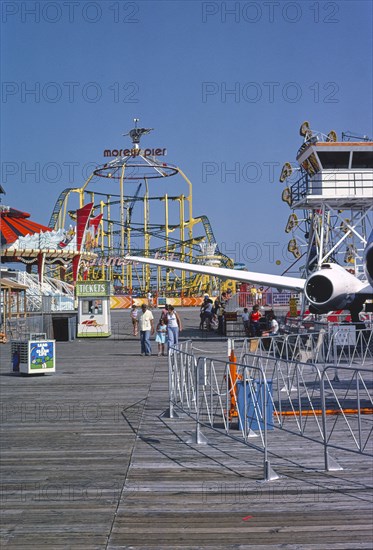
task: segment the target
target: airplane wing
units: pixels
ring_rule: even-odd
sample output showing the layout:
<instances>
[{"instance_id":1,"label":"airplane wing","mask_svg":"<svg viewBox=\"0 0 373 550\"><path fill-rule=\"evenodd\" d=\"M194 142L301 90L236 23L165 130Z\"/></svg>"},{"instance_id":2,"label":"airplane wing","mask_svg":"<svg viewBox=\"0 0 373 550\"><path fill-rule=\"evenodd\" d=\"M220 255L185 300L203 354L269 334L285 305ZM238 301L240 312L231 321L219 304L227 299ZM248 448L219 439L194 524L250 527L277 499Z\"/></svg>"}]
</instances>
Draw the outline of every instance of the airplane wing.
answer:
<instances>
[{"instance_id":1,"label":"airplane wing","mask_svg":"<svg viewBox=\"0 0 373 550\"><path fill-rule=\"evenodd\" d=\"M126 256L125 259L132 262L138 262L158 266L174 269L178 269L218 277L224 279L228 279L276 288L281 290L284 289L291 290L295 292L303 292L306 281L305 279L282 276L230 269L182 262L141 257L130 256Z\"/></svg>"}]
</instances>

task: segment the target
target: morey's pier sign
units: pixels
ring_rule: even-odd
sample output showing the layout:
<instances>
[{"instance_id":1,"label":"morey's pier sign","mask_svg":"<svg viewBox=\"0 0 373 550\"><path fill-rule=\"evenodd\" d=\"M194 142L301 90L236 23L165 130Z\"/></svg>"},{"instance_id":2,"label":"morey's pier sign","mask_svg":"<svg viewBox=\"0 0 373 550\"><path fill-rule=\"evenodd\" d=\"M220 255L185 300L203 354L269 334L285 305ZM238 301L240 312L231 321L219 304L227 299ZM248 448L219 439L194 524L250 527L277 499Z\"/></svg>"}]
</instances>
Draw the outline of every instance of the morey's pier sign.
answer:
<instances>
[{"instance_id":1,"label":"morey's pier sign","mask_svg":"<svg viewBox=\"0 0 373 550\"><path fill-rule=\"evenodd\" d=\"M104 157L116 157L121 156L134 157L142 156L146 157L153 156L151 157L158 156L167 156L167 148L148 148L146 149L134 148L131 149L104 149Z\"/></svg>"}]
</instances>

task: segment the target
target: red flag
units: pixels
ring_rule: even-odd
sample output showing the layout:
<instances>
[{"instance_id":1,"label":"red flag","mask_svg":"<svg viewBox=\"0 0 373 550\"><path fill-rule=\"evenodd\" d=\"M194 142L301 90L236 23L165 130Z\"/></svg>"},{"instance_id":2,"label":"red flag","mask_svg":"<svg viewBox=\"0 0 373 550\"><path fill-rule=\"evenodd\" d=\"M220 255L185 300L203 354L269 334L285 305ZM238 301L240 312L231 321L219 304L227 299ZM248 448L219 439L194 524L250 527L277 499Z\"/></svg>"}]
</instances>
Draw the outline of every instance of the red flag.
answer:
<instances>
[{"instance_id":1,"label":"red flag","mask_svg":"<svg viewBox=\"0 0 373 550\"><path fill-rule=\"evenodd\" d=\"M80 260L80 255L76 255L78 256L74 256L72 262L73 278L74 284L77 280L77 278L79 266Z\"/></svg>"},{"instance_id":2,"label":"red flag","mask_svg":"<svg viewBox=\"0 0 373 550\"><path fill-rule=\"evenodd\" d=\"M99 223L100 223L103 216L103 214L100 214L95 217L91 219L90 218L89 224L91 228L92 226L94 233L93 237L94 236L96 235Z\"/></svg>"},{"instance_id":3,"label":"red flag","mask_svg":"<svg viewBox=\"0 0 373 550\"><path fill-rule=\"evenodd\" d=\"M77 210L77 236L76 241L77 247L77 251L80 252L82 244L84 238L88 223L91 212L93 207L93 203L89 203ZM78 256L74 256L72 263L73 271L73 281L75 282L77 279L79 269L80 259L80 254L76 255Z\"/></svg>"},{"instance_id":4,"label":"red flag","mask_svg":"<svg viewBox=\"0 0 373 550\"><path fill-rule=\"evenodd\" d=\"M77 210L77 250L80 251L84 236L87 226L90 215L93 207L93 203L89 203Z\"/></svg>"}]
</instances>

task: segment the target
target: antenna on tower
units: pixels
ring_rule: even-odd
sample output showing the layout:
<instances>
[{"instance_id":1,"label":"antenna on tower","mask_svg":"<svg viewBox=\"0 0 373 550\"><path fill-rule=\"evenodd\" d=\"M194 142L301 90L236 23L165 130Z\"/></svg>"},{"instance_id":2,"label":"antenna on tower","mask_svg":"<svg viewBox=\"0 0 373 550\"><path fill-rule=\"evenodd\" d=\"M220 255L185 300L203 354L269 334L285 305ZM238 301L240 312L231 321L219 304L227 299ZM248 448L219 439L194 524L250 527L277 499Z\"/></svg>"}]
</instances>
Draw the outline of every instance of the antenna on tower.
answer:
<instances>
[{"instance_id":1,"label":"antenna on tower","mask_svg":"<svg viewBox=\"0 0 373 550\"><path fill-rule=\"evenodd\" d=\"M364 141L371 141L371 139L366 135L360 136L362 135L357 135L356 133L349 131L345 132L342 132L342 141L349 141L353 140Z\"/></svg>"},{"instance_id":2,"label":"antenna on tower","mask_svg":"<svg viewBox=\"0 0 373 550\"><path fill-rule=\"evenodd\" d=\"M140 120L139 118L134 118L135 127L125 134L122 135L125 136L129 135L131 138L134 145L135 149L138 149L142 135L150 133L150 132L155 129L151 128L138 128L137 125Z\"/></svg>"}]
</instances>

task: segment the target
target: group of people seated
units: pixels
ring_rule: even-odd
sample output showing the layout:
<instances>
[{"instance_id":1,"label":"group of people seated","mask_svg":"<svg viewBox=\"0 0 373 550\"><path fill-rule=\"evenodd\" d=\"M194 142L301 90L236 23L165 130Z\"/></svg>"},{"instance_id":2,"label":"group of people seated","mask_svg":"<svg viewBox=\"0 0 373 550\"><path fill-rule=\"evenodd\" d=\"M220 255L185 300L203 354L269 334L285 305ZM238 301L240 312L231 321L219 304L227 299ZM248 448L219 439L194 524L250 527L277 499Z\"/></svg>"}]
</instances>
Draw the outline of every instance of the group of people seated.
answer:
<instances>
[{"instance_id":1,"label":"group of people seated","mask_svg":"<svg viewBox=\"0 0 373 550\"><path fill-rule=\"evenodd\" d=\"M259 304L254 304L251 313L246 306L242 314L242 319L244 326L246 336L251 337L271 336L279 333L279 324L272 309L261 314ZM216 330L222 335L224 331L224 315L225 309L228 299L227 293L223 292L220 297L217 297L214 302L206 293L204 299L200 309L200 322L199 329Z\"/></svg>"},{"instance_id":2,"label":"group of people seated","mask_svg":"<svg viewBox=\"0 0 373 550\"><path fill-rule=\"evenodd\" d=\"M244 326L246 336L250 337L271 336L277 334L279 331L279 325L273 310L265 311L264 317L260 312L259 304L255 304L253 307L251 312L249 314L248 308L245 307L242 314L242 319Z\"/></svg>"}]
</instances>

